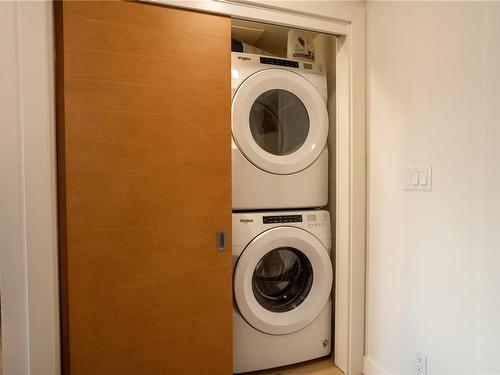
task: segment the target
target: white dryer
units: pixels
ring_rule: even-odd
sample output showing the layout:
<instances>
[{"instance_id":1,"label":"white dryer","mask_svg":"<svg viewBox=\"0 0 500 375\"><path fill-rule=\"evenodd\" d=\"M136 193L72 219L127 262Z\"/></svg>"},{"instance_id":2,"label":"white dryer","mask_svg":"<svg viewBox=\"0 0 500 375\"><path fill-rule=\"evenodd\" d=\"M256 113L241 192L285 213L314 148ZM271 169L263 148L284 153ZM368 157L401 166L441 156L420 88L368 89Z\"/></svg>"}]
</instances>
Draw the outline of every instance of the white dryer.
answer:
<instances>
[{"instance_id":1,"label":"white dryer","mask_svg":"<svg viewBox=\"0 0 500 375\"><path fill-rule=\"evenodd\" d=\"M328 153L326 145L329 126L326 104L327 96L326 74L322 65L257 55L240 53L232 53L232 184L233 210L303 208L324 207L327 202L328 176Z\"/></svg>"},{"instance_id":2,"label":"white dryer","mask_svg":"<svg viewBox=\"0 0 500 375\"><path fill-rule=\"evenodd\" d=\"M287 365L328 355L331 351L331 331L332 311L331 292L333 277L331 258L331 234L329 214L325 211L312 210L291 212L233 213L233 287L234 293L233 316L233 373L241 373Z\"/></svg>"}]
</instances>

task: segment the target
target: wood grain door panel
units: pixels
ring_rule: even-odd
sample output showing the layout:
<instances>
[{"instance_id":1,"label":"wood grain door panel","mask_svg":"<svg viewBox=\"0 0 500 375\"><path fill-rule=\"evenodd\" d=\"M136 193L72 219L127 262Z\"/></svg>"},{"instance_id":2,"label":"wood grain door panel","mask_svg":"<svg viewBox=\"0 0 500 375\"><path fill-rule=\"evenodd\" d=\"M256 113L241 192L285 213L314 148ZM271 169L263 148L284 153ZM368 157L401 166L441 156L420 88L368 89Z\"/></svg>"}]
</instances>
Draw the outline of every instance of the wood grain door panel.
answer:
<instances>
[{"instance_id":1,"label":"wood grain door panel","mask_svg":"<svg viewBox=\"0 0 500 375\"><path fill-rule=\"evenodd\" d=\"M134 2L68 2L56 3L58 160L63 339L63 367L66 374L230 374L232 337L231 249L218 253L215 248L215 230L225 229L231 244L230 115L230 20L224 17Z\"/></svg>"}]
</instances>

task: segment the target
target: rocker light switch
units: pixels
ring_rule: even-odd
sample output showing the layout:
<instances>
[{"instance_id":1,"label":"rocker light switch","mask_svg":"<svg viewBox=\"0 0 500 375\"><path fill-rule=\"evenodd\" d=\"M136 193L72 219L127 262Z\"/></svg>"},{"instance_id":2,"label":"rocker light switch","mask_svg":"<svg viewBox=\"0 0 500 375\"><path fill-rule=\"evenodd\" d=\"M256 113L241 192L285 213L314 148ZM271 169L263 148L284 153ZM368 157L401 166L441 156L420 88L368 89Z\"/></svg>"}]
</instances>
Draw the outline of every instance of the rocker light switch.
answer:
<instances>
[{"instance_id":1,"label":"rocker light switch","mask_svg":"<svg viewBox=\"0 0 500 375\"><path fill-rule=\"evenodd\" d=\"M418 166L416 167L406 167L404 173L404 185L403 189L406 191L432 191L432 166Z\"/></svg>"},{"instance_id":2,"label":"rocker light switch","mask_svg":"<svg viewBox=\"0 0 500 375\"><path fill-rule=\"evenodd\" d=\"M419 172L411 172L411 185L413 186L417 186L419 182Z\"/></svg>"},{"instance_id":3,"label":"rocker light switch","mask_svg":"<svg viewBox=\"0 0 500 375\"><path fill-rule=\"evenodd\" d=\"M426 186L427 184L428 176L426 171L424 171L419 173L420 177L420 185L422 186Z\"/></svg>"}]
</instances>

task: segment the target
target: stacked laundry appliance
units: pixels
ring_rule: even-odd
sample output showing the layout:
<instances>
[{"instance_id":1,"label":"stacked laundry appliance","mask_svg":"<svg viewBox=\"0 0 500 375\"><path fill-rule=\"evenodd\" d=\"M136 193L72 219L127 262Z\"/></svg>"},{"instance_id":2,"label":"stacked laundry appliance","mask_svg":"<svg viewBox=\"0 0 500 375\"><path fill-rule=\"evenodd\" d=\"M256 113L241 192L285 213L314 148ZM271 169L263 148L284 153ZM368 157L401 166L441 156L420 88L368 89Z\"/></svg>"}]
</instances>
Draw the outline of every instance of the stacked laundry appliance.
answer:
<instances>
[{"instance_id":1,"label":"stacked laundry appliance","mask_svg":"<svg viewBox=\"0 0 500 375\"><path fill-rule=\"evenodd\" d=\"M331 351L332 300L330 295L333 281L331 254L331 233L329 213L322 209L328 202L328 158L327 141L329 125L326 103L327 97L326 75L323 67L318 64L257 55L232 52L232 137L233 261L233 372L240 373L287 365L328 355Z\"/></svg>"}]
</instances>

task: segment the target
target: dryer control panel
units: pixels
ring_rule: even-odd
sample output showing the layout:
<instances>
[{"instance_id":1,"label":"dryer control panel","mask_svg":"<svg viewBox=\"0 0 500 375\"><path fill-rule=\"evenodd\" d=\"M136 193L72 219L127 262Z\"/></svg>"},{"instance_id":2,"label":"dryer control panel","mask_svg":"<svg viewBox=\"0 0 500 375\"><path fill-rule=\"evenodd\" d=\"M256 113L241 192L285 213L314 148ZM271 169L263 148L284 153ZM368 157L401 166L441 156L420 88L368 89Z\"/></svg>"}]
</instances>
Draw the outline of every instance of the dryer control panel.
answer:
<instances>
[{"instance_id":1,"label":"dryer control panel","mask_svg":"<svg viewBox=\"0 0 500 375\"><path fill-rule=\"evenodd\" d=\"M231 52L231 77L233 94L242 83L250 76L259 71L272 68L288 70L299 74L311 82L315 86L326 101L327 93L327 85L326 74L324 66L317 63L300 61L246 53L241 53Z\"/></svg>"},{"instance_id":2,"label":"dryer control panel","mask_svg":"<svg viewBox=\"0 0 500 375\"><path fill-rule=\"evenodd\" d=\"M260 62L261 64L265 64L283 66L290 67L299 68L299 62L297 61L279 59L275 58L265 57L260 57ZM312 66L311 68L308 69L312 69ZM307 64L310 65L312 64Z\"/></svg>"}]
</instances>

